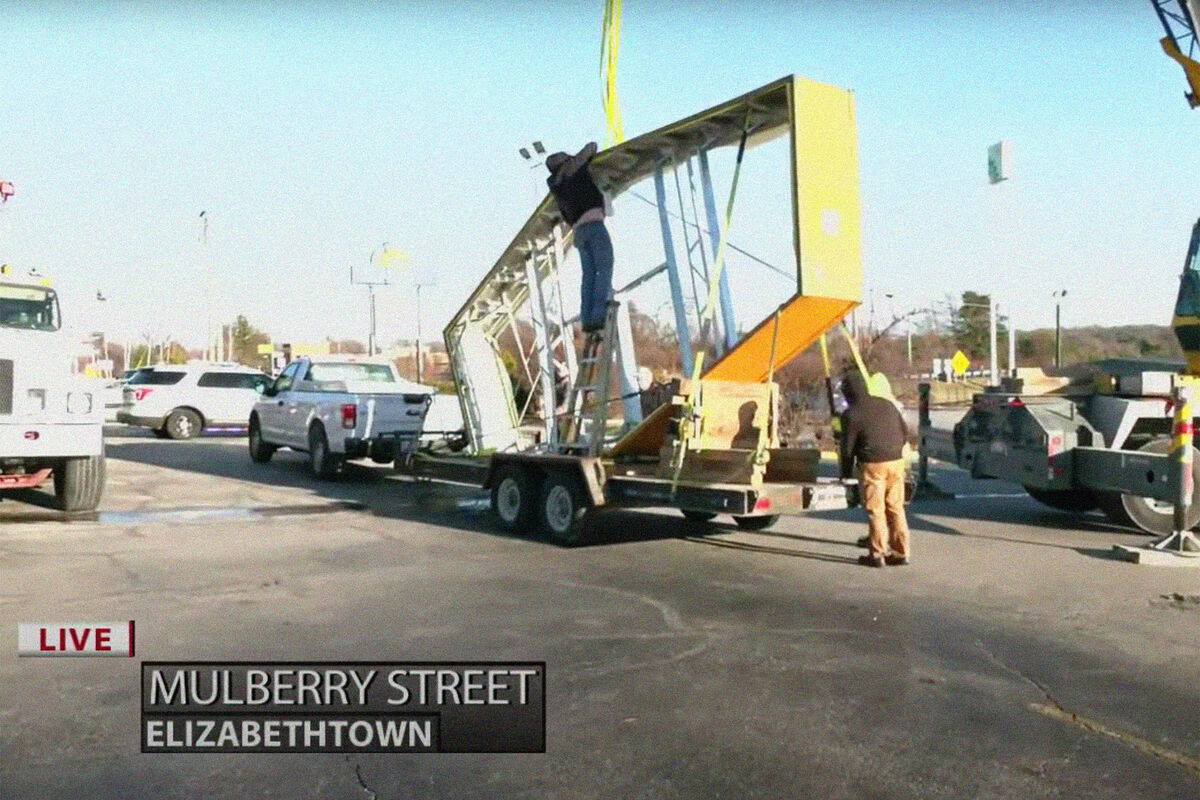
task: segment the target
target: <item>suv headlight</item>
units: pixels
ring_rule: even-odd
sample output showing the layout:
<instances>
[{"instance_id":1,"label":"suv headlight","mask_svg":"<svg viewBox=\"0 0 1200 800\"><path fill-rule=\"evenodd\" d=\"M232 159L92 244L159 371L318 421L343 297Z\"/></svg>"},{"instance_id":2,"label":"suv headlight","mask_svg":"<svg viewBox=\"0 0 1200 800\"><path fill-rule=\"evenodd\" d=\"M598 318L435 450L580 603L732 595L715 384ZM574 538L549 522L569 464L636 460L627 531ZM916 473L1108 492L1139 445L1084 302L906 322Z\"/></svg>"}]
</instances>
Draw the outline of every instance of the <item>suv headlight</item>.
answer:
<instances>
[{"instance_id":1,"label":"suv headlight","mask_svg":"<svg viewBox=\"0 0 1200 800\"><path fill-rule=\"evenodd\" d=\"M67 394L67 409L68 413L77 414L91 414L93 403L91 392L78 392L74 391Z\"/></svg>"}]
</instances>

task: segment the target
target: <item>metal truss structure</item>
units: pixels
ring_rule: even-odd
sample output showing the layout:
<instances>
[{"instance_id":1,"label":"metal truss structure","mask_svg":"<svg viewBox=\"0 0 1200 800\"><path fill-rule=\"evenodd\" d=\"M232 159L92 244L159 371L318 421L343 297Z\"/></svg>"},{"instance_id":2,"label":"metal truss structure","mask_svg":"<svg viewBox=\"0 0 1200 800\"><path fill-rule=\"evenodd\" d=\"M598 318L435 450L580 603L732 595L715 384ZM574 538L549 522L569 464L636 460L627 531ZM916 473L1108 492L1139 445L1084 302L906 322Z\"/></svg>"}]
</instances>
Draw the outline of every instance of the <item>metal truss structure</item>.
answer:
<instances>
[{"instance_id":1,"label":"metal truss structure","mask_svg":"<svg viewBox=\"0 0 1200 800\"><path fill-rule=\"evenodd\" d=\"M744 95L601 152L591 161L590 172L601 189L614 199L642 180L653 178L662 233L664 260L615 293L619 305L614 343L625 430L641 422L636 363L626 294L663 273L668 280L682 370L692 366L692 342L700 332L700 316L710 285L721 230L707 155L714 149L738 145L745 133L747 149L780 136L791 136L794 237L797 268L797 294L785 307L798 322L797 335L786 334L779 353L793 355L842 318L861 298L857 170L852 97L847 91L790 75ZM546 196L443 331L472 451L478 453L535 449L558 451L559 426L555 424L556 392L575 383L577 368L573 322L567 313L558 272L572 239L550 195ZM763 380L767 372L752 345L742 360L736 355L762 325L739 341L727 269L718 280L719 324L708 331L725 379ZM516 345L518 361L533 388L522 409L518 407L499 343L509 333ZM679 263L669 218L668 188L674 188L683 222L685 264ZM521 426L532 411L541 423L536 434ZM706 225L700 222L694 187L699 180ZM685 177L691 202L686 204L681 174ZM706 232L710 240L707 254L700 238Z\"/></svg>"}]
</instances>

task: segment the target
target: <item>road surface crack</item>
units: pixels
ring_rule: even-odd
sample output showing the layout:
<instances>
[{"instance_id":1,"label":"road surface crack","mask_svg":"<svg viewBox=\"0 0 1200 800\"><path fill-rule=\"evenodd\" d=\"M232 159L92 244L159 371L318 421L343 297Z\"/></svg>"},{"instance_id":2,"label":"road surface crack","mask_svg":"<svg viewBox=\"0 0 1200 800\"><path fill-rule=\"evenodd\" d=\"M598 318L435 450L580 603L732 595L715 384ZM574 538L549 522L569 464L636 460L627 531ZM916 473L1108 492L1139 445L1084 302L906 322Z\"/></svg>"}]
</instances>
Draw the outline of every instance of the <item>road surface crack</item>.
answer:
<instances>
[{"instance_id":1,"label":"road surface crack","mask_svg":"<svg viewBox=\"0 0 1200 800\"><path fill-rule=\"evenodd\" d=\"M1200 776L1200 759L1168 749L1134 734L1111 727L1101 722L1076 713L1064 707L1045 685L1018 669L1006 663L985 647L981 641L976 641L977 646L991 662L1035 687L1042 693L1048 703L1029 702L1029 709L1080 729L1088 733L1098 734L1115 740L1136 751L1182 767L1195 774ZM1079 750L1082 738L1074 746L1063 761L1064 765ZM1048 761L1043 761L1039 766L1039 775Z\"/></svg>"},{"instance_id":2,"label":"road surface crack","mask_svg":"<svg viewBox=\"0 0 1200 800\"><path fill-rule=\"evenodd\" d=\"M358 784L369 797L369 800L378 800L378 796L376 792L369 787L364 778L361 771L361 765L357 763L355 765L355 774Z\"/></svg>"}]
</instances>

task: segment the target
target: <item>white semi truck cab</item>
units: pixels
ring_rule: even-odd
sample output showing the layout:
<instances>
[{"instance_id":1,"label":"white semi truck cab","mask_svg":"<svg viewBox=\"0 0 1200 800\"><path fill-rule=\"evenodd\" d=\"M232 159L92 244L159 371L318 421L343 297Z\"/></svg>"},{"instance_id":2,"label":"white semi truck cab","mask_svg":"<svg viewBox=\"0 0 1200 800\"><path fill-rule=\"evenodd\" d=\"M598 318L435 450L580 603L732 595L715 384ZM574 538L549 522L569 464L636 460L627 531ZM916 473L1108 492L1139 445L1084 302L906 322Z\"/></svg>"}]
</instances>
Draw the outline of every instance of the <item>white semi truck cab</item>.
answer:
<instances>
[{"instance_id":1,"label":"white semi truck cab","mask_svg":"<svg viewBox=\"0 0 1200 800\"><path fill-rule=\"evenodd\" d=\"M58 297L48 282L33 276L16 276L7 268L0 270L0 491L38 487L52 478L57 507L65 511L93 511L98 505L104 488L103 399L73 376L70 365L73 350L62 328Z\"/></svg>"}]
</instances>

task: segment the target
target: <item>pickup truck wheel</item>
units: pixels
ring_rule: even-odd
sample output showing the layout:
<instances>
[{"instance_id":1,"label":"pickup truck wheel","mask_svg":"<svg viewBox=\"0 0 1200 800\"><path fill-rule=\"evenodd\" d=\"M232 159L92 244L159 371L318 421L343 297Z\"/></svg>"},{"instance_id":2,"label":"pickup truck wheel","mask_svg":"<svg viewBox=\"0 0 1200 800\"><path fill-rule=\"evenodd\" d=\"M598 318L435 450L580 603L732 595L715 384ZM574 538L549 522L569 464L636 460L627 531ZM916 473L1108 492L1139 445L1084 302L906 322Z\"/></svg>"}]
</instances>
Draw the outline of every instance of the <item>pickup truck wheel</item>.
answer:
<instances>
[{"instance_id":1,"label":"pickup truck wheel","mask_svg":"<svg viewBox=\"0 0 1200 800\"><path fill-rule=\"evenodd\" d=\"M526 534L531 529L534 517L537 488L535 478L529 471L516 464L506 464L499 467L492 483L491 498L491 508L497 520L502 528L513 533Z\"/></svg>"},{"instance_id":2,"label":"pickup truck wheel","mask_svg":"<svg viewBox=\"0 0 1200 800\"><path fill-rule=\"evenodd\" d=\"M248 442L250 457L256 463L268 463L277 447L262 441L259 419L253 416L249 421L248 432Z\"/></svg>"},{"instance_id":3,"label":"pickup truck wheel","mask_svg":"<svg viewBox=\"0 0 1200 800\"><path fill-rule=\"evenodd\" d=\"M202 421L198 414L190 409L181 408L173 410L166 418L164 428L168 437L177 440L191 439L198 435L202 427Z\"/></svg>"},{"instance_id":4,"label":"pickup truck wheel","mask_svg":"<svg viewBox=\"0 0 1200 800\"><path fill-rule=\"evenodd\" d=\"M68 512L91 511L97 508L103 492L106 472L104 454L95 456L66 459L54 467L53 474L56 505L60 510Z\"/></svg>"},{"instance_id":5,"label":"pickup truck wheel","mask_svg":"<svg viewBox=\"0 0 1200 800\"><path fill-rule=\"evenodd\" d=\"M582 488L574 476L562 474L550 474L543 483L538 504L538 514L540 524L554 542L565 547L576 546L584 541L588 508Z\"/></svg>"},{"instance_id":6,"label":"pickup truck wheel","mask_svg":"<svg viewBox=\"0 0 1200 800\"><path fill-rule=\"evenodd\" d=\"M765 530L775 524L779 519L781 515L740 516L734 515L733 519L739 529L753 531Z\"/></svg>"},{"instance_id":7,"label":"pickup truck wheel","mask_svg":"<svg viewBox=\"0 0 1200 800\"><path fill-rule=\"evenodd\" d=\"M315 424L310 428L308 437L310 466L313 473L316 477L323 479L331 479L337 475L341 467L341 460L337 455L330 452L327 436L323 426L319 424Z\"/></svg>"}]
</instances>

